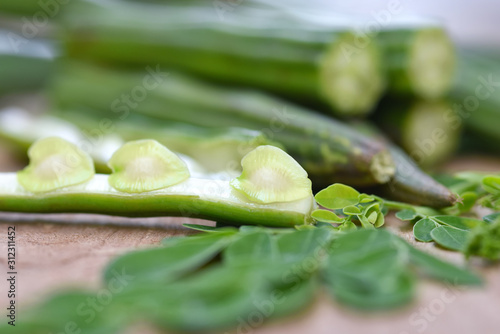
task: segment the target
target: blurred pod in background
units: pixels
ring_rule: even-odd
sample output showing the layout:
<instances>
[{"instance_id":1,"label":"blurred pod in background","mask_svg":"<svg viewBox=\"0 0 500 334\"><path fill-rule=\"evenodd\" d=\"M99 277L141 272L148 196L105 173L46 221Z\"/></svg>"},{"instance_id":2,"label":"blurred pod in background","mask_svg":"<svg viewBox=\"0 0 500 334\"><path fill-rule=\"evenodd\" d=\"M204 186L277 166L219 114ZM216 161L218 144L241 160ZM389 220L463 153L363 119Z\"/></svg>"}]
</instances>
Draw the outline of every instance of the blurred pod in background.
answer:
<instances>
[{"instance_id":1,"label":"blurred pod in background","mask_svg":"<svg viewBox=\"0 0 500 334\"><path fill-rule=\"evenodd\" d=\"M175 6L114 2L102 4L75 2L65 14L63 22L66 30L65 47L67 54L71 57L116 65L141 66L145 64L157 64L167 68L179 68L221 82L265 89L293 99L316 102L323 101L338 115L362 115L370 111L378 101L384 87L384 79L379 51L376 42L351 52L347 49L355 44L356 36L352 25L342 23L336 26L319 24L275 10L240 10L222 21L211 8L204 6Z\"/></svg>"},{"instance_id":2,"label":"blurred pod in background","mask_svg":"<svg viewBox=\"0 0 500 334\"><path fill-rule=\"evenodd\" d=\"M456 151L459 145L462 123L448 100L433 101L427 100L396 99L386 98L380 104L372 118L379 128L392 140L401 147L421 166L426 168L435 166L448 160Z\"/></svg>"},{"instance_id":3,"label":"blurred pod in background","mask_svg":"<svg viewBox=\"0 0 500 334\"><path fill-rule=\"evenodd\" d=\"M451 93L451 97L454 102L454 108L460 116L460 120L464 123L468 131L473 142L479 142L478 149L485 145L498 154L500 149L500 52L492 51L459 50L458 55L458 59L457 76Z\"/></svg>"},{"instance_id":4,"label":"blurred pod in background","mask_svg":"<svg viewBox=\"0 0 500 334\"><path fill-rule=\"evenodd\" d=\"M11 93L30 92L39 90L45 86L49 79L55 67L55 57L56 53L52 44L46 40L30 39L25 39L16 32L4 30L0 30L0 96Z\"/></svg>"},{"instance_id":5,"label":"blurred pod in background","mask_svg":"<svg viewBox=\"0 0 500 334\"><path fill-rule=\"evenodd\" d=\"M377 41L383 50L385 66L388 78L388 93L392 95L413 96L425 99L436 99L447 94L452 85L455 67L455 51L451 40L441 24L430 20L418 19L410 19L406 21L394 23L392 29L384 27L377 35Z\"/></svg>"}]
</instances>

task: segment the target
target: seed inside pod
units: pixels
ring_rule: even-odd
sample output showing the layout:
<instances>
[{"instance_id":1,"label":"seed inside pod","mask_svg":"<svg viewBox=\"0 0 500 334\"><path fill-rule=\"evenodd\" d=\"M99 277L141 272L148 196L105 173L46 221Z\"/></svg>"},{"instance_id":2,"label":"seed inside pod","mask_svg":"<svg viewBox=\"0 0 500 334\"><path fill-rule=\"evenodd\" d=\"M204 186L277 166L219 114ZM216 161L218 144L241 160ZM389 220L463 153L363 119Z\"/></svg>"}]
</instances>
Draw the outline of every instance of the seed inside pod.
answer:
<instances>
[{"instance_id":1,"label":"seed inside pod","mask_svg":"<svg viewBox=\"0 0 500 334\"><path fill-rule=\"evenodd\" d=\"M263 145L258 147L247 154L241 161L243 172L239 177L231 181L231 186L242 193L248 198L253 201L261 203L288 202L304 198L312 194L312 184L308 177L307 172L290 156L282 150L276 147L267 145Z\"/></svg>"},{"instance_id":2,"label":"seed inside pod","mask_svg":"<svg viewBox=\"0 0 500 334\"><path fill-rule=\"evenodd\" d=\"M137 140L139 141L128 142L115 152L107 164L113 171L109 178L110 185L116 189L123 192L136 193L151 191L168 187L179 183L189 178L190 174L186 165L178 156L156 141L154 140Z\"/></svg>"},{"instance_id":3,"label":"seed inside pod","mask_svg":"<svg viewBox=\"0 0 500 334\"><path fill-rule=\"evenodd\" d=\"M87 181L92 178L95 173L93 161L87 153L81 150L75 145L59 137L49 137L37 141L32 145L28 151L30 162L29 166L17 173L17 178L20 184L27 190L34 193L54 191L53 190L77 184Z\"/></svg>"}]
</instances>

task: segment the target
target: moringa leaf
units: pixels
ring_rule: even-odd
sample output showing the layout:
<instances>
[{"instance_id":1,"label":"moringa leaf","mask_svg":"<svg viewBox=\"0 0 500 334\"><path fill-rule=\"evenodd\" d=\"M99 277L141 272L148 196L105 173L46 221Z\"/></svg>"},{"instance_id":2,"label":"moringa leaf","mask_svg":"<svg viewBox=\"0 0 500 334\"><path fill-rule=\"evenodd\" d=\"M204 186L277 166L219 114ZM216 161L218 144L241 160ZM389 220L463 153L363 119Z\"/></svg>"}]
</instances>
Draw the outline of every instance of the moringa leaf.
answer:
<instances>
[{"instance_id":1,"label":"moringa leaf","mask_svg":"<svg viewBox=\"0 0 500 334\"><path fill-rule=\"evenodd\" d=\"M361 209L354 205L350 205L343 208L343 213L346 215L352 216L353 215L358 215L362 213Z\"/></svg>"},{"instance_id":2,"label":"moringa leaf","mask_svg":"<svg viewBox=\"0 0 500 334\"><path fill-rule=\"evenodd\" d=\"M138 293L136 303L142 303L143 307L140 313L147 319L149 319L161 328L197 332L237 326L239 317L245 317L259 310L254 302L265 299L268 293L266 284L259 276L259 274L248 269L236 268L225 266L216 266L202 271L197 274L169 285L165 285L151 288L148 297Z\"/></svg>"},{"instance_id":3,"label":"moringa leaf","mask_svg":"<svg viewBox=\"0 0 500 334\"><path fill-rule=\"evenodd\" d=\"M336 183L322 190L316 194L315 198L319 205L332 210L341 209L345 207L355 205L359 203L359 192L353 188L340 183Z\"/></svg>"},{"instance_id":4,"label":"moringa leaf","mask_svg":"<svg viewBox=\"0 0 500 334\"><path fill-rule=\"evenodd\" d=\"M276 240L269 231L257 231L245 233L227 247L223 254L224 263L228 265L236 265L254 263L260 263L275 260L278 255Z\"/></svg>"},{"instance_id":5,"label":"moringa leaf","mask_svg":"<svg viewBox=\"0 0 500 334\"><path fill-rule=\"evenodd\" d=\"M478 276L466 269L461 268L447 262L441 260L431 255L410 246L410 260L417 268L420 271L424 274L430 277L453 284L470 285L478 285L482 283L482 281Z\"/></svg>"},{"instance_id":6,"label":"moringa leaf","mask_svg":"<svg viewBox=\"0 0 500 334\"><path fill-rule=\"evenodd\" d=\"M497 216L491 223L479 226L472 230L467 241L464 252L467 257L474 256L480 256L490 260L500 260L500 215L495 215Z\"/></svg>"},{"instance_id":7,"label":"moringa leaf","mask_svg":"<svg viewBox=\"0 0 500 334\"><path fill-rule=\"evenodd\" d=\"M275 287L270 297L265 298L264 301L258 302L255 304L260 305L259 309L263 312L267 305L267 310L272 310L271 314L271 318L277 318L293 314L302 310L313 302L320 284L314 276L312 278L291 283L283 286Z\"/></svg>"},{"instance_id":8,"label":"moringa leaf","mask_svg":"<svg viewBox=\"0 0 500 334\"><path fill-rule=\"evenodd\" d=\"M399 239L387 231L362 229L339 237L334 240L325 270L325 278L331 291L335 297L341 301L357 308L365 309L393 307L409 300L413 294L413 281L408 273L407 264L406 247L401 247Z\"/></svg>"},{"instance_id":9,"label":"moringa leaf","mask_svg":"<svg viewBox=\"0 0 500 334\"><path fill-rule=\"evenodd\" d=\"M473 218L453 216L433 216L432 218L439 223L458 229L465 230L470 230L475 227L483 224L485 223L480 220L474 219Z\"/></svg>"},{"instance_id":10,"label":"moringa leaf","mask_svg":"<svg viewBox=\"0 0 500 334\"><path fill-rule=\"evenodd\" d=\"M210 260L229 244L236 233L231 231L225 232L204 234L178 239L171 245L150 249L134 251L117 258L105 268L104 278L108 282L116 276L116 273L124 273L132 277L134 282L141 281L150 281L161 280L166 281L177 278L182 275L199 267Z\"/></svg>"},{"instance_id":11,"label":"moringa leaf","mask_svg":"<svg viewBox=\"0 0 500 334\"><path fill-rule=\"evenodd\" d=\"M499 176L490 175L483 178L482 183L483 188L488 192L494 195L500 195L500 176Z\"/></svg>"},{"instance_id":12,"label":"moringa leaf","mask_svg":"<svg viewBox=\"0 0 500 334\"><path fill-rule=\"evenodd\" d=\"M431 231L440 225L436 223L431 219L429 218L422 218L424 219L420 219L414 226L413 229L413 233L416 239L423 242L429 242L433 240L431 235Z\"/></svg>"},{"instance_id":13,"label":"moringa leaf","mask_svg":"<svg viewBox=\"0 0 500 334\"><path fill-rule=\"evenodd\" d=\"M375 201L375 198L366 194L363 193L358 196L359 203L369 203Z\"/></svg>"},{"instance_id":14,"label":"moringa leaf","mask_svg":"<svg viewBox=\"0 0 500 334\"><path fill-rule=\"evenodd\" d=\"M399 219L403 221L409 221L414 219L418 217L418 215L416 211L411 209L405 209L396 213L395 216Z\"/></svg>"},{"instance_id":15,"label":"moringa leaf","mask_svg":"<svg viewBox=\"0 0 500 334\"><path fill-rule=\"evenodd\" d=\"M308 259L314 259L319 257L319 253L323 250L326 252L331 243L332 233L326 229L318 228L298 231L292 233L282 234L277 239L278 261L282 263L294 263Z\"/></svg>"},{"instance_id":16,"label":"moringa leaf","mask_svg":"<svg viewBox=\"0 0 500 334\"><path fill-rule=\"evenodd\" d=\"M347 232L357 230L357 226L351 221L346 221L338 227L338 230L342 232Z\"/></svg>"},{"instance_id":17,"label":"moringa leaf","mask_svg":"<svg viewBox=\"0 0 500 334\"><path fill-rule=\"evenodd\" d=\"M196 224L183 224L184 227L198 231L211 233L216 232L232 231L236 231L238 230L234 227L216 227L204 225Z\"/></svg>"},{"instance_id":18,"label":"moringa leaf","mask_svg":"<svg viewBox=\"0 0 500 334\"><path fill-rule=\"evenodd\" d=\"M312 212L311 216L316 220L321 222L334 223L338 223L343 221L343 218L338 217L334 212L328 210L318 209Z\"/></svg>"},{"instance_id":19,"label":"moringa leaf","mask_svg":"<svg viewBox=\"0 0 500 334\"><path fill-rule=\"evenodd\" d=\"M500 212L496 212L498 213L492 213L494 214L487 215L483 217L483 221L485 221L487 223L493 223L500 219Z\"/></svg>"},{"instance_id":20,"label":"moringa leaf","mask_svg":"<svg viewBox=\"0 0 500 334\"><path fill-rule=\"evenodd\" d=\"M459 251L464 250L467 240L468 236L471 232L448 226L439 226L431 231L431 235L434 241L441 246L449 249Z\"/></svg>"},{"instance_id":21,"label":"moringa leaf","mask_svg":"<svg viewBox=\"0 0 500 334\"><path fill-rule=\"evenodd\" d=\"M457 207L460 213L464 213L470 211L475 204L478 198L478 194L474 192L466 192L461 195L462 202L461 203L457 203Z\"/></svg>"}]
</instances>

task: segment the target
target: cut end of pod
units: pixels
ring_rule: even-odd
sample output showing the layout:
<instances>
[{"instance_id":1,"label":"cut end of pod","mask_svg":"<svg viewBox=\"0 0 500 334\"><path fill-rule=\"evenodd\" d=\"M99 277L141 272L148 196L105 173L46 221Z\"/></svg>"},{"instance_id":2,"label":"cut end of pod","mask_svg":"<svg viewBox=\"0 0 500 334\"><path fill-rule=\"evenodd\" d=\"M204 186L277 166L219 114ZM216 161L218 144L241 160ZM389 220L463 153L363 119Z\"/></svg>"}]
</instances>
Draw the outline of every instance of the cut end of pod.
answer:
<instances>
[{"instance_id":1,"label":"cut end of pod","mask_svg":"<svg viewBox=\"0 0 500 334\"><path fill-rule=\"evenodd\" d=\"M391 155L391 153L387 150L382 150L374 155L370 164L370 171L376 181L382 184L389 182L396 172L396 167Z\"/></svg>"},{"instance_id":2,"label":"cut end of pod","mask_svg":"<svg viewBox=\"0 0 500 334\"><path fill-rule=\"evenodd\" d=\"M410 154L420 166L434 166L446 160L456 151L460 139L461 127L455 121L449 122L450 117L454 117L459 120L459 115L454 113L451 104L445 101L418 101L414 103L409 111L402 127L404 131L402 134L401 143L404 149ZM433 146L430 148L423 149L424 143L429 142L430 138Z\"/></svg>"},{"instance_id":3,"label":"cut end of pod","mask_svg":"<svg viewBox=\"0 0 500 334\"><path fill-rule=\"evenodd\" d=\"M179 183L189 178L190 174L186 165L178 156L156 141L154 140L137 140L139 141L128 142L115 152L107 164L113 172L109 178L109 182L112 187L122 192L137 193L156 190L168 187Z\"/></svg>"},{"instance_id":4,"label":"cut end of pod","mask_svg":"<svg viewBox=\"0 0 500 334\"><path fill-rule=\"evenodd\" d=\"M312 195L312 184L305 170L290 156L282 150L276 147L268 145L258 147L247 154L241 161L243 172L239 177L231 181L231 186L243 194L249 199L255 202L262 203L289 202L305 198Z\"/></svg>"},{"instance_id":5,"label":"cut end of pod","mask_svg":"<svg viewBox=\"0 0 500 334\"><path fill-rule=\"evenodd\" d=\"M365 114L370 111L380 98L385 84L384 76L381 64L380 54L377 47L372 44L365 45L359 47L359 40L355 34L347 33L333 43L321 60L320 79L321 93L323 97L338 113L348 115L360 115Z\"/></svg>"},{"instance_id":6,"label":"cut end of pod","mask_svg":"<svg viewBox=\"0 0 500 334\"><path fill-rule=\"evenodd\" d=\"M92 178L95 173L93 161L87 153L81 150L75 145L59 137L49 137L37 141L32 145L28 151L30 162L29 166L17 173L18 182L27 190L34 193L48 192L57 189L85 182Z\"/></svg>"},{"instance_id":7,"label":"cut end of pod","mask_svg":"<svg viewBox=\"0 0 500 334\"><path fill-rule=\"evenodd\" d=\"M453 44L445 31L440 28L420 29L415 35L410 53L409 76L413 90L418 96L431 99L439 97L443 95L450 89L453 79L455 64L455 60Z\"/></svg>"}]
</instances>

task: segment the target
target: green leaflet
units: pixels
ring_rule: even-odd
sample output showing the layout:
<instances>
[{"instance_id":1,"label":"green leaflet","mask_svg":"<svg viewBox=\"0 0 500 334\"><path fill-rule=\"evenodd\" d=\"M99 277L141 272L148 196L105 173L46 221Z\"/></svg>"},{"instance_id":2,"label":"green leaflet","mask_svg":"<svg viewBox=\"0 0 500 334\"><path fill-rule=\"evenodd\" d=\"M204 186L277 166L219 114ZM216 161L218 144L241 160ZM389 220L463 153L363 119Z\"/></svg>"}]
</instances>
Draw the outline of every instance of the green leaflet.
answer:
<instances>
[{"instance_id":1,"label":"green leaflet","mask_svg":"<svg viewBox=\"0 0 500 334\"><path fill-rule=\"evenodd\" d=\"M343 213L346 215L351 215L349 216L361 214L361 209L354 205L350 205L343 208Z\"/></svg>"},{"instance_id":2,"label":"green leaflet","mask_svg":"<svg viewBox=\"0 0 500 334\"><path fill-rule=\"evenodd\" d=\"M427 218L422 218L424 219L421 219L414 225L413 230L414 235L417 240L424 242L429 242L433 240L432 236L431 235L432 230L436 228L436 227L440 225L436 223L431 219Z\"/></svg>"},{"instance_id":3,"label":"green leaflet","mask_svg":"<svg viewBox=\"0 0 500 334\"><path fill-rule=\"evenodd\" d=\"M479 278L468 271L442 261L432 256L419 251L401 239L384 230L368 230L364 229L339 236L333 243L325 272L325 279L333 295L340 301L348 304L357 308L368 309L394 307L410 300L414 292L415 278L411 270L412 268L434 278L457 284L477 284L481 282Z\"/></svg>"},{"instance_id":4,"label":"green leaflet","mask_svg":"<svg viewBox=\"0 0 500 334\"><path fill-rule=\"evenodd\" d=\"M295 282L288 285L275 288L272 295L260 303L260 309L265 310L266 305L268 310L272 310L270 318L277 318L293 314L302 310L313 302L317 291L319 287L319 282L314 276L313 278Z\"/></svg>"},{"instance_id":5,"label":"green leaflet","mask_svg":"<svg viewBox=\"0 0 500 334\"><path fill-rule=\"evenodd\" d=\"M414 237L419 241L426 242L434 241L439 245L450 250L461 251L465 251L467 240L471 238L470 234L471 230L479 228L485 225L485 221L480 220L467 217L463 217L448 215L443 215L441 216L430 216L421 219L414 225L413 230Z\"/></svg>"},{"instance_id":6,"label":"green leaflet","mask_svg":"<svg viewBox=\"0 0 500 334\"><path fill-rule=\"evenodd\" d=\"M483 220L488 223L493 223L498 219L500 218L500 212L492 214L483 217Z\"/></svg>"},{"instance_id":7,"label":"green leaflet","mask_svg":"<svg viewBox=\"0 0 500 334\"><path fill-rule=\"evenodd\" d=\"M432 218L438 222L445 225L459 229L464 230L469 230L484 223L480 220L474 219L466 217L450 216L433 216Z\"/></svg>"},{"instance_id":8,"label":"green leaflet","mask_svg":"<svg viewBox=\"0 0 500 334\"><path fill-rule=\"evenodd\" d=\"M203 232L210 232L208 233L216 232L235 231L236 233L237 229L234 227L228 226L223 228L219 228L211 226L202 225L198 224L183 224L184 227L198 231Z\"/></svg>"},{"instance_id":9,"label":"green leaflet","mask_svg":"<svg viewBox=\"0 0 500 334\"><path fill-rule=\"evenodd\" d=\"M85 291L66 291L52 296L34 308L23 313L22 321L16 320L16 326L12 327L4 322L0 325L0 333L38 334L57 333L76 332L80 331L84 334L110 334L117 333L127 325L127 317L123 313L115 314L107 312L95 312L90 305L88 300L97 298L95 292Z\"/></svg>"},{"instance_id":10,"label":"green leaflet","mask_svg":"<svg viewBox=\"0 0 500 334\"><path fill-rule=\"evenodd\" d=\"M418 217L418 215L416 211L412 209L405 209L400 211L395 214L398 219L405 221L409 221L414 219Z\"/></svg>"},{"instance_id":11,"label":"green leaflet","mask_svg":"<svg viewBox=\"0 0 500 334\"><path fill-rule=\"evenodd\" d=\"M483 188L488 192L494 195L500 195L500 176L496 176L490 175L492 176L487 176L483 178L482 183Z\"/></svg>"},{"instance_id":12,"label":"green leaflet","mask_svg":"<svg viewBox=\"0 0 500 334\"><path fill-rule=\"evenodd\" d=\"M431 231L431 235L434 241L441 246L453 250L460 251L464 250L467 240L469 232L448 226L439 226Z\"/></svg>"},{"instance_id":13,"label":"green leaflet","mask_svg":"<svg viewBox=\"0 0 500 334\"><path fill-rule=\"evenodd\" d=\"M478 196L475 192L466 192L461 195L462 201L461 203L457 203L457 207L460 213L465 213L470 211L476 203Z\"/></svg>"},{"instance_id":14,"label":"green leaflet","mask_svg":"<svg viewBox=\"0 0 500 334\"><path fill-rule=\"evenodd\" d=\"M322 190L316 194L315 198L318 203L322 206L333 210L337 209L341 209L347 206L355 205L359 203L359 192L353 188L342 184L337 183L330 186Z\"/></svg>"},{"instance_id":15,"label":"green leaflet","mask_svg":"<svg viewBox=\"0 0 500 334\"><path fill-rule=\"evenodd\" d=\"M417 268L421 272L429 277L453 284L478 285L482 283L479 277L467 270L463 269L439 259L431 255L410 246L410 260Z\"/></svg>"},{"instance_id":16,"label":"green leaflet","mask_svg":"<svg viewBox=\"0 0 500 334\"><path fill-rule=\"evenodd\" d=\"M408 251L400 241L387 231L375 230L359 230L339 237L334 241L332 250L329 257L325 275L329 287L335 297L340 301L357 308L368 309L393 307L401 304L411 299L414 288L413 280L406 265L408 263L407 256Z\"/></svg>"},{"instance_id":17,"label":"green leaflet","mask_svg":"<svg viewBox=\"0 0 500 334\"><path fill-rule=\"evenodd\" d=\"M151 315L156 324L166 329L176 329L186 331L202 331L221 328L229 328L238 325L238 317L252 312L257 309L253 302L258 299L263 299L267 293L257 274L250 271L240 271L222 265L202 272L185 280L178 281L161 291L156 307L144 310ZM159 291L153 291L154 295Z\"/></svg>"},{"instance_id":18,"label":"green leaflet","mask_svg":"<svg viewBox=\"0 0 500 334\"><path fill-rule=\"evenodd\" d=\"M331 232L326 228L314 228L314 229L298 231L291 233L282 234L277 239L278 261L282 263L289 263L291 264L306 260L314 261L321 259L321 253L327 251L332 237Z\"/></svg>"},{"instance_id":19,"label":"green leaflet","mask_svg":"<svg viewBox=\"0 0 500 334\"><path fill-rule=\"evenodd\" d=\"M318 209L313 211L311 215L315 220L320 222L335 223L339 223L343 221L343 219L337 216L334 212L326 210L320 209Z\"/></svg>"},{"instance_id":20,"label":"green leaflet","mask_svg":"<svg viewBox=\"0 0 500 334\"><path fill-rule=\"evenodd\" d=\"M275 239L268 231L257 231L253 232L244 233L238 239L229 245L223 254L224 263L228 265L235 265L259 263L273 261L277 258L277 247Z\"/></svg>"},{"instance_id":21,"label":"green leaflet","mask_svg":"<svg viewBox=\"0 0 500 334\"><path fill-rule=\"evenodd\" d=\"M211 259L226 246L229 244L235 232L227 231L223 233L204 234L200 236L186 237L181 239L177 239L173 244L168 247L162 247L131 252L116 259L106 269L104 275L105 280L109 282L118 273L124 272L132 277L134 281L146 281L163 280L167 282L199 267Z\"/></svg>"}]
</instances>

